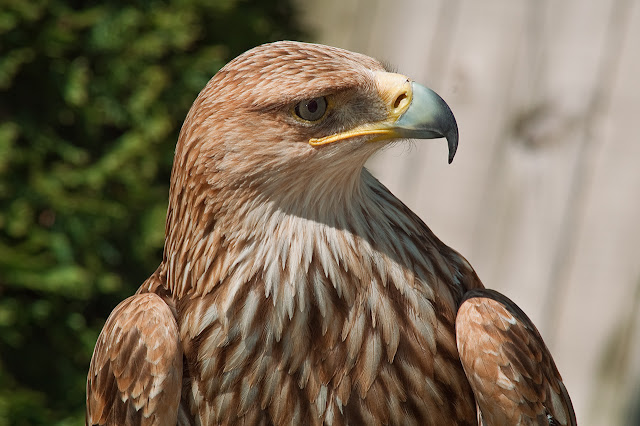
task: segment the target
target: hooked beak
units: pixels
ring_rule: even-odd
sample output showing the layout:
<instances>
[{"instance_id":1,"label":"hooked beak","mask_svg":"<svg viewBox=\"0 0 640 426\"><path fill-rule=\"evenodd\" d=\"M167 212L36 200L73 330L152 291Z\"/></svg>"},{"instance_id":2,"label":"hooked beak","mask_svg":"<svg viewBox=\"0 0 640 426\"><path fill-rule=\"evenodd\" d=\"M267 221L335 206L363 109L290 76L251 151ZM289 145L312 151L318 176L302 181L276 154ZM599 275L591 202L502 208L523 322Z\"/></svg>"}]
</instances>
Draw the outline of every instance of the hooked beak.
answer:
<instances>
[{"instance_id":1,"label":"hooked beak","mask_svg":"<svg viewBox=\"0 0 640 426\"><path fill-rule=\"evenodd\" d=\"M405 138L422 139L447 138L449 153L447 162L451 163L456 153L458 142L458 130L455 118L451 110L444 100L436 93L430 89L410 80L405 76L393 73L379 72L376 76L376 83L379 95L387 108L387 117L381 121L372 123L367 123L350 130L320 138L311 139L309 143L313 146L325 145L359 136L372 135L371 142L384 140Z\"/></svg>"}]
</instances>

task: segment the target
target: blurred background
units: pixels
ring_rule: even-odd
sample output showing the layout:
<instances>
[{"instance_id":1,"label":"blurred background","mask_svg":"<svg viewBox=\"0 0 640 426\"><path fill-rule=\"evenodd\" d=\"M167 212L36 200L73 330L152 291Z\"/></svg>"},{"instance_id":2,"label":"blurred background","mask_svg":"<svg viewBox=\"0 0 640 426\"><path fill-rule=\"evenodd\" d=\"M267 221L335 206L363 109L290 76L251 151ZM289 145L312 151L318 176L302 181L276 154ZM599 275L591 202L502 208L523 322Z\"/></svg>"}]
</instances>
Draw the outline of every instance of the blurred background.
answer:
<instances>
[{"instance_id":1,"label":"blurred background","mask_svg":"<svg viewBox=\"0 0 640 426\"><path fill-rule=\"evenodd\" d=\"M0 0L0 425L83 424L86 371L98 333L111 310L155 270L161 258L171 162L179 128L196 94L225 62L259 43L281 39L316 41L373 55L440 93L456 114L462 139L453 165L446 165L446 144L436 141L399 144L374 157L368 166L390 189L423 218L436 234L468 258L486 285L507 294L533 319L550 347L569 390L581 425L640 425L640 172L637 165L640 155L640 4L633 0L553 1L543 0L326 0L318 3L299 0L159 0L95 2L51 0Z\"/></svg>"}]
</instances>

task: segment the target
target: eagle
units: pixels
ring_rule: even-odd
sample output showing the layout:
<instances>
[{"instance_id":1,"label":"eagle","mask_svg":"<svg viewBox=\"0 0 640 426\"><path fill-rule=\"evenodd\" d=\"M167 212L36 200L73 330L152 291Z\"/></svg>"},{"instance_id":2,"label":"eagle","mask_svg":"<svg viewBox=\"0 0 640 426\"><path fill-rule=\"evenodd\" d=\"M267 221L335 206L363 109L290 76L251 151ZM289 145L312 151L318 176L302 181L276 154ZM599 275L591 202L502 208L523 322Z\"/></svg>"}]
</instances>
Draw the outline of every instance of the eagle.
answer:
<instances>
[{"instance_id":1,"label":"eagle","mask_svg":"<svg viewBox=\"0 0 640 426\"><path fill-rule=\"evenodd\" d=\"M134 294L114 308L97 340L87 379L86 424L91 425L472 425L575 425L575 415L566 389L551 356L535 326L509 298L485 288L466 258L439 240L430 228L363 167L371 155L401 139L447 139L450 163L458 146L458 128L451 109L438 94L367 56L334 47L283 40L251 49L228 63L208 83L195 100L181 128L172 170L162 263Z\"/></svg>"}]
</instances>

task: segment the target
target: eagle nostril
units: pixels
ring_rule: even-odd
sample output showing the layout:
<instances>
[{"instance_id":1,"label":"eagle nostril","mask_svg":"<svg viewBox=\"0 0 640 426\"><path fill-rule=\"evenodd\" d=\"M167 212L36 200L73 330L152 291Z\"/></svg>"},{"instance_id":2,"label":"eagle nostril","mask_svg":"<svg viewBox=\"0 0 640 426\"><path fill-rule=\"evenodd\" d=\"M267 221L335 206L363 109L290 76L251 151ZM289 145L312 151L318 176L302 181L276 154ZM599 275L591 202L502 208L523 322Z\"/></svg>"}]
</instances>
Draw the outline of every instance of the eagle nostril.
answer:
<instances>
[{"instance_id":1,"label":"eagle nostril","mask_svg":"<svg viewBox=\"0 0 640 426\"><path fill-rule=\"evenodd\" d=\"M408 98L406 92L403 92L396 98L393 105L394 109L398 109L403 103L404 100Z\"/></svg>"}]
</instances>

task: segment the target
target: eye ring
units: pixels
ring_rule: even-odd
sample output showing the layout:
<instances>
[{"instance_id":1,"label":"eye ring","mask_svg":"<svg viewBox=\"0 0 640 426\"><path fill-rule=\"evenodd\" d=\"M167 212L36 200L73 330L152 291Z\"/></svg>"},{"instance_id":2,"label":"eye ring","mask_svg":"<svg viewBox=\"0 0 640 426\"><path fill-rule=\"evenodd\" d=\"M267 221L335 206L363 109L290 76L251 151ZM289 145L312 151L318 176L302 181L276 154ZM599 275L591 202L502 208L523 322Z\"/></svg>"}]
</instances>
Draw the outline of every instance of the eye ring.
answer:
<instances>
[{"instance_id":1,"label":"eye ring","mask_svg":"<svg viewBox=\"0 0 640 426\"><path fill-rule=\"evenodd\" d=\"M310 99L304 100L300 102L294 107L294 111L296 116L306 121L313 122L320 120L325 114L327 110L328 103L325 97L317 97Z\"/></svg>"}]
</instances>

